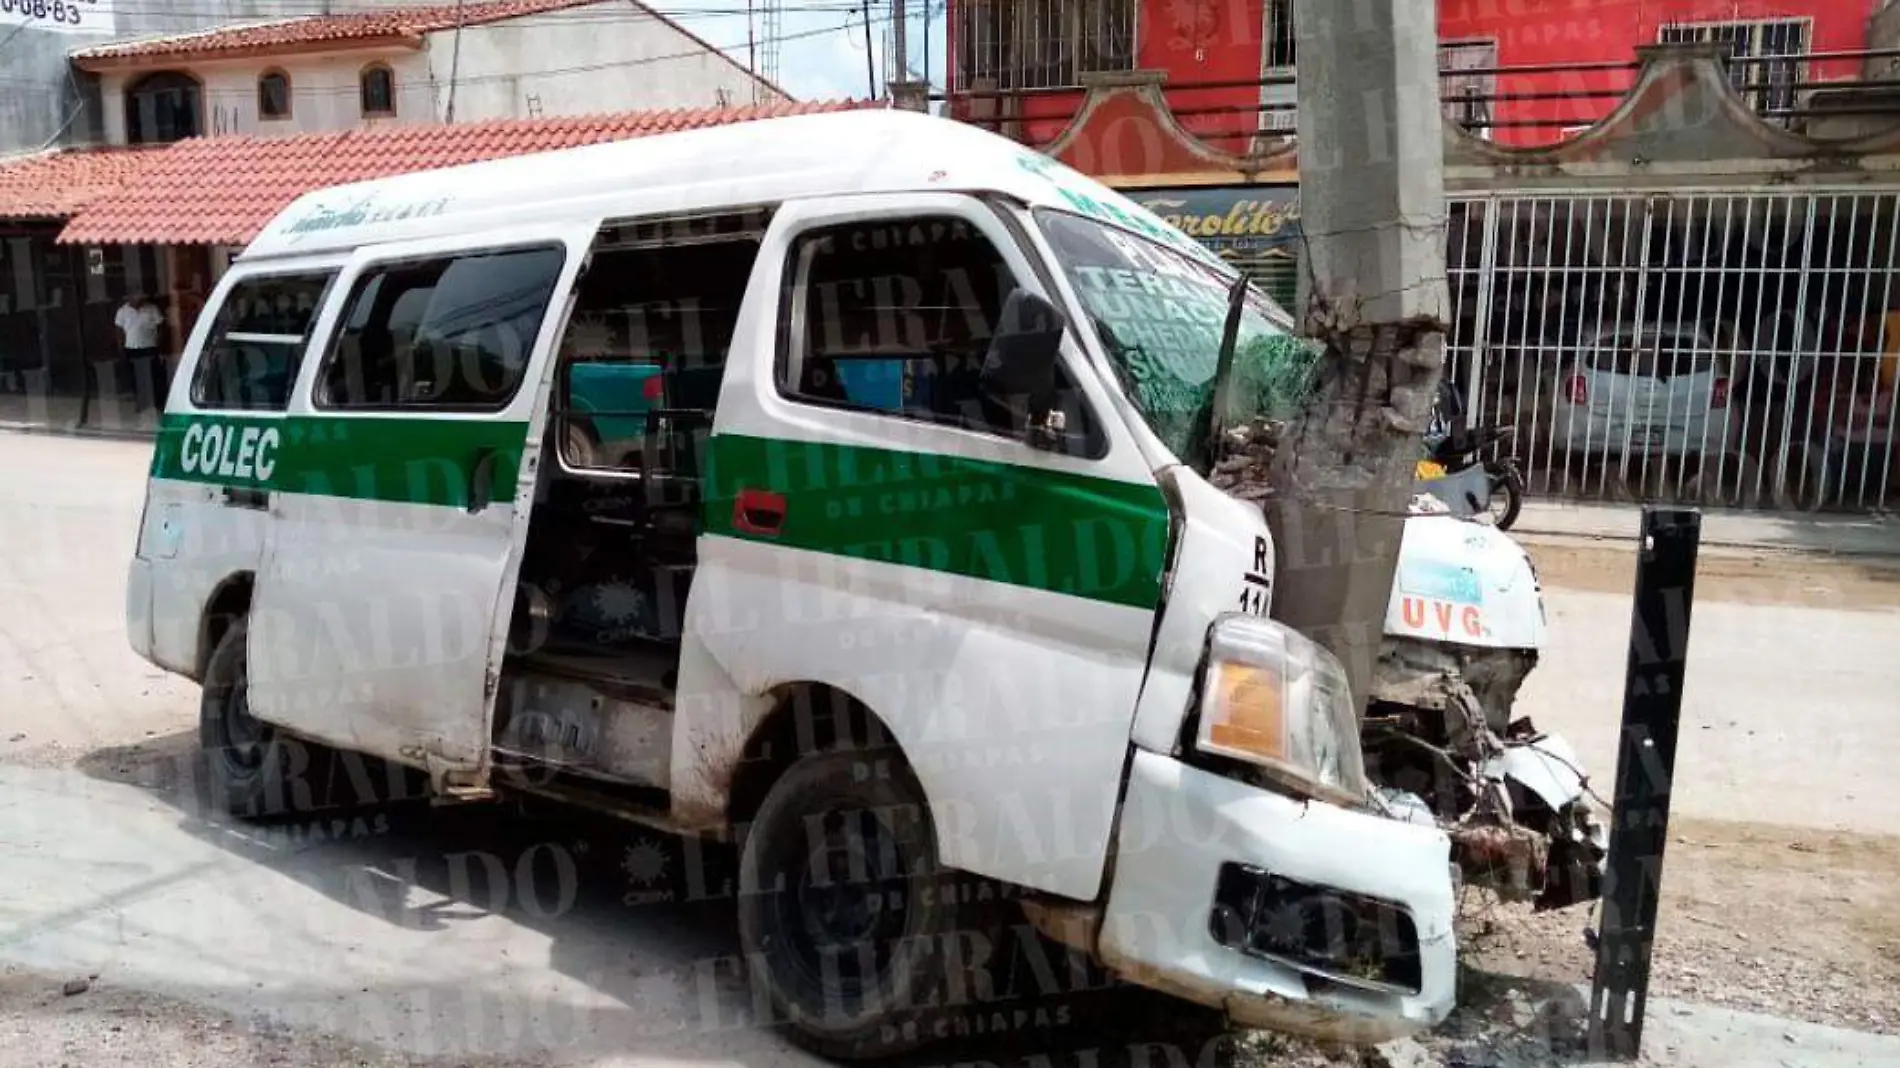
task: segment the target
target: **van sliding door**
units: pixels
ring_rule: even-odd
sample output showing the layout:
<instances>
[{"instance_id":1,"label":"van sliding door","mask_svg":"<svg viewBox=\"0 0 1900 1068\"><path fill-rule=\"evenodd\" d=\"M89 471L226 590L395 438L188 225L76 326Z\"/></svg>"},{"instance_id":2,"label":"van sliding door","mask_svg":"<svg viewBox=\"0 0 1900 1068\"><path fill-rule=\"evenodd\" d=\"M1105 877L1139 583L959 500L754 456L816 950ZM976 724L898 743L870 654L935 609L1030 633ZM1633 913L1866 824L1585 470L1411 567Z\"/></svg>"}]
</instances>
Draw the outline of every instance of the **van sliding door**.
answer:
<instances>
[{"instance_id":1,"label":"van sliding door","mask_svg":"<svg viewBox=\"0 0 1900 1068\"><path fill-rule=\"evenodd\" d=\"M507 605L525 536L546 406L550 360L564 305L596 228L536 228L364 250L351 260L324 315L322 358L307 360L283 428L273 481L276 512L256 597L250 641L250 699L257 716L321 741L428 769L439 786L481 787L488 768L493 687L505 637Z\"/></svg>"}]
</instances>

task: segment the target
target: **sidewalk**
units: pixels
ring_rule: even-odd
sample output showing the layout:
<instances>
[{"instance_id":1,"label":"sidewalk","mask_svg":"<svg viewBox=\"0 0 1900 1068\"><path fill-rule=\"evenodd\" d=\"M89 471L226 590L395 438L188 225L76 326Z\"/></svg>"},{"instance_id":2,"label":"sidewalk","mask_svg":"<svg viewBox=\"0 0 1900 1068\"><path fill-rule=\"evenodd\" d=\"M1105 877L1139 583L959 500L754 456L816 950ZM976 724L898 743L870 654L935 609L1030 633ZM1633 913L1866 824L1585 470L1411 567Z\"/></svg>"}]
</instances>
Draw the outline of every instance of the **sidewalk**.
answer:
<instances>
[{"instance_id":1,"label":"sidewalk","mask_svg":"<svg viewBox=\"0 0 1900 1068\"><path fill-rule=\"evenodd\" d=\"M1707 509L1703 510L1702 545L1715 547L1812 553L1843 556L1900 557L1900 520L1890 516L1844 515L1799 515ZM1517 536L1613 541L1634 545L1640 526L1640 509L1631 505L1602 505L1560 501L1528 500L1510 534Z\"/></svg>"},{"instance_id":2,"label":"sidewalk","mask_svg":"<svg viewBox=\"0 0 1900 1068\"><path fill-rule=\"evenodd\" d=\"M79 424L82 403L80 397L63 395L50 396L40 393L0 393L0 429L20 432L118 438L150 438L156 431L158 415L153 410L135 411L135 405L129 398L107 397L93 399L85 426Z\"/></svg>"}]
</instances>

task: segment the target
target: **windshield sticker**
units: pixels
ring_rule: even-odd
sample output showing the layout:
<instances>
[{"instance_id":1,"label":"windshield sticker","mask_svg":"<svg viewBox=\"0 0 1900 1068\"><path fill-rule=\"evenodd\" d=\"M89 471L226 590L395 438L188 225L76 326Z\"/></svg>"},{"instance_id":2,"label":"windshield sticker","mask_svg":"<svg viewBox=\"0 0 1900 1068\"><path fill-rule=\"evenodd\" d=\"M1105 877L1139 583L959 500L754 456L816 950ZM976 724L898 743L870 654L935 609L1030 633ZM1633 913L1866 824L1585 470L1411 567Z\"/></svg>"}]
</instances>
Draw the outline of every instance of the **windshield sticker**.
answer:
<instances>
[{"instance_id":1,"label":"windshield sticker","mask_svg":"<svg viewBox=\"0 0 1900 1068\"><path fill-rule=\"evenodd\" d=\"M1110 200L1098 198L1081 188L1086 184L1102 188L1098 184L1056 160L1040 153L1026 151L1018 154L1017 161L1021 169L1050 183L1069 209L1093 219L1128 228L1224 270L1229 269L1213 252L1178 229L1165 223L1144 208L1127 209Z\"/></svg>"},{"instance_id":2,"label":"windshield sticker","mask_svg":"<svg viewBox=\"0 0 1900 1068\"><path fill-rule=\"evenodd\" d=\"M1105 349L1123 375L1124 386L1154 432L1179 456L1191 456L1197 436L1209 426L1215 374L1228 312L1230 285L1227 279L1165 245L1150 242L1106 225L1051 211L1041 218ZM1236 339L1226 424L1235 425L1257 418L1287 418L1303 404L1311 388L1320 348L1315 342L1289 334L1276 307L1251 289L1245 299Z\"/></svg>"},{"instance_id":3,"label":"windshield sticker","mask_svg":"<svg viewBox=\"0 0 1900 1068\"><path fill-rule=\"evenodd\" d=\"M1436 563L1410 564L1401 569L1399 577L1402 593L1461 604L1482 604L1484 599L1480 582L1475 572L1469 567Z\"/></svg>"}]
</instances>

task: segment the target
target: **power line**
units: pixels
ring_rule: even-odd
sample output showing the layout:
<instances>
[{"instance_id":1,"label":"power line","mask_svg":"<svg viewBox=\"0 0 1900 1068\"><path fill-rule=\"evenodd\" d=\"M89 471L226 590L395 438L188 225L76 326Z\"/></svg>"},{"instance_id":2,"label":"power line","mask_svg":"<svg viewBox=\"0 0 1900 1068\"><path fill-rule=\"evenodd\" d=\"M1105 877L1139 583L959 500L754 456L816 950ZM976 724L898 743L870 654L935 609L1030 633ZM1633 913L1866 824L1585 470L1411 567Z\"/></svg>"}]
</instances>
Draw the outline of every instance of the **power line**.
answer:
<instances>
[{"instance_id":1,"label":"power line","mask_svg":"<svg viewBox=\"0 0 1900 1068\"><path fill-rule=\"evenodd\" d=\"M708 48L703 47L674 53L561 68L497 73L459 78L460 85L508 80L553 77L709 56ZM843 24L780 35L775 43L807 39L856 29L858 19L852 18ZM360 90L356 84L339 86L298 88L293 80L292 95L353 94ZM239 89L200 89L201 95L206 98L249 98L256 92L251 86ZM730 52L744 46L743 42L730 46L708 46L729 60ZM0 78L0 84L39 85L37 81ZM879 22L888 22L888 15L873 19Z\"/></svg>"},{"instance_id":2,"label":"power line","mask_svg":"<svg viewBox=\"0 0 1900 1068\"><path fill-rule=\"evenodd\" d=\"M283 6L279 13L253 17L231 17L229 10L221 7L155 3L122 3L113 5L114 13L177 16L198 16L221 20L168 31L161 29L142 32L139 36L99 43L98 47L132 44L157 38L279 25L305 19L332 18L343 19L400 12L402 7L376 7L327 12L311 6L312 0L282 0ZM682 21L707 17L743 17L748 11L739 5L710 8L668 8L643 5L639 9L611 8L608 0L598 0L596 4L555 11L544 11L490 19L469 25L509 24L550 24L580 20L623 21L664 19ZM782 10L795 13L838 14L857 11L860 5L852 0L805 0L783 5ZM259 0L268 7L273 0ZM34 25L29 21L17 29ZM432 9L442 5L425 5Z\"/></svg>"}]
</instances>

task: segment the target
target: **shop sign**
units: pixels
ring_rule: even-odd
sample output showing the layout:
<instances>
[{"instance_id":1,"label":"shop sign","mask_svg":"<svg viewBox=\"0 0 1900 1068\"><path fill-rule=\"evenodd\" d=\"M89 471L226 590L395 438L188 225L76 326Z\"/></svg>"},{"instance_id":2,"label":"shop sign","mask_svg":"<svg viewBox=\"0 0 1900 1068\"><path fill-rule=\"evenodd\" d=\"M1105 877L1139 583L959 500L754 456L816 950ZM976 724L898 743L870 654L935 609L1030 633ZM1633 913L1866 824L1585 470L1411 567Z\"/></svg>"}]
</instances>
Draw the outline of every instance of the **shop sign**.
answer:
<instances>
[{"instance_id":1,"label":"shop sign","mask_svg":"<svg viewBox=\"0 0 1900 1068\"><path fill-rule=\"evenodd\" d=\"M1255 186L1159 189L1129 192L1129 197L1173 226L1215 250L1228 255L1256 254L1276 249L1289 253L1302 236L1297 185Z\"/></svg>"}]
</instances>

